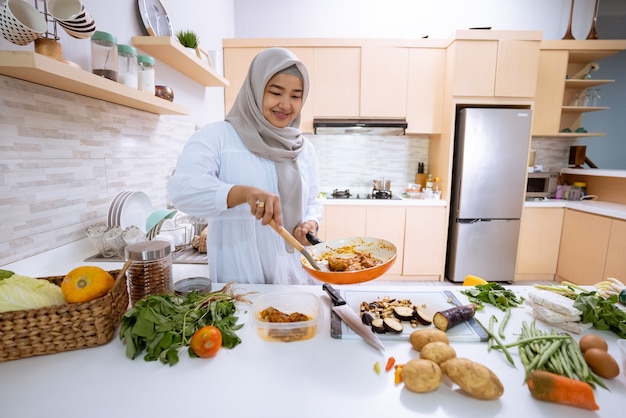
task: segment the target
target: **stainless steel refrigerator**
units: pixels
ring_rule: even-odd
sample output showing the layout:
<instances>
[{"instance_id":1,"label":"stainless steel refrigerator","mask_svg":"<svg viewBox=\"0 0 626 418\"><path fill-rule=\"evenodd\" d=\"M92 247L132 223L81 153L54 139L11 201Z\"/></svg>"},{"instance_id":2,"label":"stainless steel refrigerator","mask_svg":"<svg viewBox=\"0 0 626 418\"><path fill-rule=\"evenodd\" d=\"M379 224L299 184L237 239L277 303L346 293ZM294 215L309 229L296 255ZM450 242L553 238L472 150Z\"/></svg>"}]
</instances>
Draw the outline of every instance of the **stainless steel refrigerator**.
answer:
<instances>
[{"instance_id":1,"label":"stainless steel refrigerator","mask_svg":"<svg viewBox=\"0 0 626 418\"><path fill-rule=\"evenodd\" d=\"M527 109L497 108L464 108L459 111L455 136L449 230L445 278L450 281L462 282L467 275L476 275L488 281L508 282L514 279L521 215L524 199L531 126L531 111Z\"/></svg>"}]
</instances>

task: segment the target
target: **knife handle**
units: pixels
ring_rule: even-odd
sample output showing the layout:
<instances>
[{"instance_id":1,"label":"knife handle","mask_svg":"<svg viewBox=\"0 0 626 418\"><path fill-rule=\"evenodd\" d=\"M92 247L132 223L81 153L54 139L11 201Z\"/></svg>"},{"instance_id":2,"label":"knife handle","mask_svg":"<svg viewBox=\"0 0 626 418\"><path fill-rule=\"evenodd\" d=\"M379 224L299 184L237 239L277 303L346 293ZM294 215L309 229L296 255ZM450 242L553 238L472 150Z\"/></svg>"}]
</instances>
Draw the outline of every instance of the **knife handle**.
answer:
<instances>
[{"instance_id":1,"label":"knife handle","mask_svg":"<svg viewBox=\"0 0 626 418\"><path fill-rule=\"evenodd\" d=\"M322 286L323 289L330 297L333 305L336 306L346 305L346 302L340 295L330 284L326 283L325 282Z\"/></svg>"},{"instance_id":2,"label":"knife handle","mask_svg":"<svg viewBox=\"0 0 626 418\"><path fill-rule=\"evenodd\" d=\"M307 232L306 235L307 240L313 245L316 245L322 243L322 242L316 235L311 232Z\"/></svg>"}]
</instances>

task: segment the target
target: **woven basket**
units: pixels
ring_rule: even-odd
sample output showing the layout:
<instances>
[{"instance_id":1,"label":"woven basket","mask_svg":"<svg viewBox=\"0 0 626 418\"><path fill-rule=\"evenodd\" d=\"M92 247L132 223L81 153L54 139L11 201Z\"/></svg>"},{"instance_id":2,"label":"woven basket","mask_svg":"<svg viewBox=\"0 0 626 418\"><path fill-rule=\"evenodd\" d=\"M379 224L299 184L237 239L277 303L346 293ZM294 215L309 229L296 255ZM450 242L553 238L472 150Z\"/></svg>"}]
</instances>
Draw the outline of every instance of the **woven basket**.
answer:
<instances>
[{"instance_id":1,"label":"woven basket","mask_svg":"<svg viewBox=\"0 0 626 418\"><path fill-rule=\"evenodd\" d=\"M207 247L206 243L208 230L208 227L205 227L201 233L200 235L195 236L195 237L192 242L192 247L196 249L198 252L203 253L207 253Z\"/></svg>"},{"instance_id":2,"label":"woven basket","mask_svg":"<svg viewBox=\"0 0 626 418\"><path fill-rule=\"evenodd\" d=\"M35 309L0 313L0 362L40 355L49 354L103 345L111 341L115 335L122 318L128 307L128 296L125 273L118 277L120 270L108 271L116 279L113 288L105 295L90 302L61 305ZM59 285L63 281L64 275L42 278Z\"/></svg>"}]
</instances>

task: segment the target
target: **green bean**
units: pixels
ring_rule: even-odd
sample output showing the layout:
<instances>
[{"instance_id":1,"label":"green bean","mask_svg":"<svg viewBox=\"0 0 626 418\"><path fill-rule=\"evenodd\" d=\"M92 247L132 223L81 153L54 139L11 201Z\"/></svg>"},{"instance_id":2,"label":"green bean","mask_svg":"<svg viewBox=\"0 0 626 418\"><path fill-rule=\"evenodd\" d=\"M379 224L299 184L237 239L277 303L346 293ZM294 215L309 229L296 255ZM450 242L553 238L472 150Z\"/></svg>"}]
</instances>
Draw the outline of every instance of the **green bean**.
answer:
<instances>
[{"instance_id":1,"label":"green bean","mask_svg":"<svg viewBox=\"0 0 626 418\"><path fill-rule=\"evenodd\" d=\"M555 340L548 346L546 350L542 353L536 366L537 369L541 369L551 356L560 348L561 342L560 340Z\"/></svg>"},{"instance_id":2,"label":"green bean","mask_svg":"<svg viewBox=\"0 0 626 418\"><path fill-rule=\"evenodd\" d=\"M492 337L499 347L503 352L506 358L509 362L512 365L516 368L514 361L510 353L503 342L501 341L497 335L492 332L481 322L476 318L474 318L479 325L483 328L491 339Z\"/></svg>"},{"instance_id":3,"label":"green bean","mask_svg":"<svg viewBox=\"0 0 626 418\"><path fill-rule=\"evenodd\" d=\"M510 318L511 314L511 308L507 308L507 309L501 323L500 324L498 332L499 336L503 339L505 339L504 330Z\"/></svg>"},{"instance_id":4,"label":"green bean","mask_svg":"<svg viewBox=\"0 0 626 418\"><path fill-rule=\"evenodd\" d=\"M528 345L532 350L532 342L543 342L542 347L546 346L548 342L555 340L564 340L568 338L568 336L558 335L545 335L543 336L538 336L522 339L520 339L513 343L507 344L505 348L510 348L521 345ZM534 352L541 352L543 348L539 348L538 350L533 349Z\"/></svg>"},{"instance_id":5,"label":"green bean","mask_svg":"<svg viewBox=\"0 0 626 418\"><path fill-rule=\"evenodd\" d=\"M593 386L593 383L597 383L600 386L607 390L609 390L609 389L605 384L601 378L593 372L589 370L589 380L586 382Z\"/></svg>"},{"instance_id":6,"label":"green bean","mask_svg":"<svg viewBox=\"0 0 626 418\"><path fill-rule=\"evenodd\" d=\"M569 342L568 347L570 354L570 356L574 361L578 367L576 373L582 381L588 381L590 371L586 362L578 346L572 338Z\"/></svg>"},{"instance_id":7,"label":"green bean","mask_svg":"<svg viewBox=\"0 0 626 418\"><path fill-rule=\"evenodd\" d=\"M562 368L562 374L571 379L575 379L574 374L571 365L570 361L563 351L567 352L566 343L563 343L560 349L556 354L559 363Z\"/></svg>"},{"instance_id":8,"label":"green bean","mask_svg":"<svg viewBox=\"0 0 626 418\"><path fill-rule=\"evenodd\" d=\"M490 317L489 324L489 329L491 333L495 332L493 331L495 322L497 322L497 318L493 315ZM494 339L490 337L488 340L488 352L489 350L490 352L494 345Z\"/></svg>"}]
</instances>

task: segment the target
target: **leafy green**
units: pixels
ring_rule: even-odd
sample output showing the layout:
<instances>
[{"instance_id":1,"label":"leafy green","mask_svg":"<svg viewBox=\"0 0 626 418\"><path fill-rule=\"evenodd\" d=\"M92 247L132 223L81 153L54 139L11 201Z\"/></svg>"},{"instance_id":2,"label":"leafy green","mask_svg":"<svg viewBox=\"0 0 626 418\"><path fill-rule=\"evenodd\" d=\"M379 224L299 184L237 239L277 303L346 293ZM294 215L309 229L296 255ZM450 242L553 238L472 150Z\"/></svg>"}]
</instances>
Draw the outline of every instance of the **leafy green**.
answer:
<instances>
[{"instance_id":1,"label":"leafy green","mask_svg":"<svg viewBox=\"0 0 626 418\"><path fill-rule=\"evenodd\" d=\"M614 294L606 298L599 296L595 290L590 292L583 292L579 294L574 303L574 307L578 309L582 312L582 323L592 323L594 327L600 330L610 330L617 334L621 338L626 338L626 312L617 307L618 295Z\"/></svg>"},{"instance_id":2,"label":"leafy green","mask_svg":"<svg viewBox=\"0 0 626 418\"><path fill-rule=\"evenodd\" d=\"M467 296L469 301L477 305L478 309L484 308L486 302L490 304L505 312L509 307L517 307L524 301L524 297L519 297L511 290L505 289L503 286L496 282L490 282L486 284L479 284L461 291L461 293Z\"/></svg>"},{"instance_id":3,"label":"leafy green","mask_svg":"<svg viewBox=\"0 0 626 418\"><path fill-rule=\"evenodd\" d=\"M11 277L0 280L0 313L4 312L25 310L41 308L56 305L62 305L66 304L61 288L48 280L13 274Z\"/></svg>"},{"instance_id":4,"label":"leafy green","mask_svg":"<svg viewBox=\"0 0 626 418\"><path fill-rule=\"evenodd\" d=\"M238 317L234 315L237 311L236 302L247 302L244 295L234 295L230 284L226 284L222 290L203 295L193 292L184 297L173 295L152 295L137 302L122 318L119 337L126 345L126 357L133 359L145 352L144 361L157 361L172 366L179 362L179 352L183 347L188 346L191 338L197 329L207 325L212 325L218 328L222 334L222 347L233 348L242 341L236 333L243 325L237 323ZM193 351L189 349L189 356L195 357Z\"/></svg>"},{"instance_id":5,"label":"leafy green","mask_svg":"<svg viewBox=\"0 0 626 418\"><path fill-rule=\"evenodd\" d=\"M14 275L14 272L7 270L0 269L0 280L8 278Z\"/></svg>"}]
</instances>

